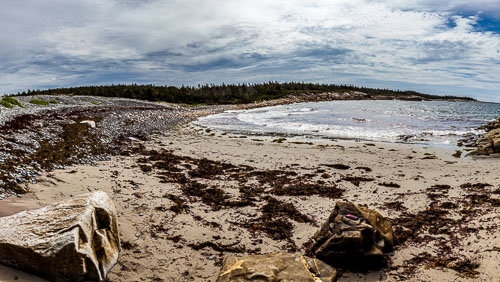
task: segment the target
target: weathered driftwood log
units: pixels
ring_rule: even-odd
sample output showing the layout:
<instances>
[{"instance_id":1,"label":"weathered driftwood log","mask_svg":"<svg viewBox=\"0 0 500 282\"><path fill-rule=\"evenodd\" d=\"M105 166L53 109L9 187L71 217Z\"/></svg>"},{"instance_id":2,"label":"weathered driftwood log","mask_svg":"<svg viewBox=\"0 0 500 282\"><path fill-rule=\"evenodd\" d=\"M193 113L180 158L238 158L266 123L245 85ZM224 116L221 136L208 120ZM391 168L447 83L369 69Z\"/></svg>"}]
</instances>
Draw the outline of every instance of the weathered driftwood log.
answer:
<instances>
[{"instance_id":1,"label":"weathered driftwood log","mask_svg":"<svg viewBox=\"0 0 500 282\"><path fill-rule=\"evenodd\" d=\"M6 217L0 217L0 263L35 274L53 281L64 281L103 280L119 258L120 244L115 206L105 192L96 192L76 197L69 200L60 202L35 210L25 211Z\"/></svg>"},{"instance_id":2,"label":"weathered driftwood log","mask_svg":"<svg viewBox=\"0 0 500 282\"><path fill-rule=\"evenodd\" d=\"M376 211L350 203L342 202L337 202L335 207L327 220L316 233L313 238L315 242L312 250L317 257L330 264L335 266L337 265L352 268L364 269L369 268L379 268L385 264L383 253L392 251L394 243L392 225L382 216Z\"/></svg>"},{"instance_id":3,"label":"weathered driftwood log","mask_svg":"<svg viewBox=\"0 0 500 282\"><path fill-rule=\"evenodd\" d=\"M217 282L260 281L309 281L313 282L322 281L324 282L335 281L337 274L336 269L318 260L304 256L282 253L275 254L255 255L238 258L234 257L230 257L226 259L218 277Z\"/></svg>"}]
</instances>

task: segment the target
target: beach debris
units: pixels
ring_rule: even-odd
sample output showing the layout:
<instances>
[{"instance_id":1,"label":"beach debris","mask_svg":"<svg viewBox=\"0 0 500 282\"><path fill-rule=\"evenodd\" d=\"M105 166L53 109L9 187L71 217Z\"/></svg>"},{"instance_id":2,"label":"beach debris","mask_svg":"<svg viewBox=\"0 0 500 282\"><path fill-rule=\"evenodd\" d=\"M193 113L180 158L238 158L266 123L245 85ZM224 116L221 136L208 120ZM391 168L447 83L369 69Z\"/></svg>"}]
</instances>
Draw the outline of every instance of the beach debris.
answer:
<instances>
[{"instance_id":1,"label":"beach debris","mask_svg":"<svg viewBox=\"0 0 500 282\"><path fill-rule=\"evenodd\" d=\"M275 254L254 255L243 257L230 257L226 259L218 277L217 282L241 281L309 281L313 282L322 281L335 281L337 276L336 269L319 260L305 256L282 253L273 253Z\"/></svg>"},{"instance_id":2,"label":"beach debris","mask_svg":"<svg viewBox=\"0 0 500 282\"><path fill-rule=\"evenodd\" d=\"M91 128L95 128L96 126L96 125L95 121L89 120L84 120L79 123L81 124L86 124L90 126Z\"/></svg>"},{"instance_id":3,"label":"beach debris","mask_svg":"<svg viewBox=\"0 0 500 282\"><path fill-rule=\"evenodd\" d=\"M327 220L315 234L313 238L315 242L312 248L313 253L318 257L331 265L352 268L363 268L376 269L381 267L385 264L384 253L389 252L393 250L394 243L392 227L391 223L376 211L347 202L337 202L334 209Z\"/></svg>"},{"instance_id":4,"label":"beach debris","mask_svg":"<svg viewBox=\"0 0 500 282\"><path fill-rule=\"evenodd\" d=\"M35 210L25 211L6 217L0 217L0 263L32 273L53 281L77 281L88 280L97 281L105 279L107 274L118 261L120 250L120 241L115 206L106 193L100 191L79 196Z\"/></svg>"}]
</instances>

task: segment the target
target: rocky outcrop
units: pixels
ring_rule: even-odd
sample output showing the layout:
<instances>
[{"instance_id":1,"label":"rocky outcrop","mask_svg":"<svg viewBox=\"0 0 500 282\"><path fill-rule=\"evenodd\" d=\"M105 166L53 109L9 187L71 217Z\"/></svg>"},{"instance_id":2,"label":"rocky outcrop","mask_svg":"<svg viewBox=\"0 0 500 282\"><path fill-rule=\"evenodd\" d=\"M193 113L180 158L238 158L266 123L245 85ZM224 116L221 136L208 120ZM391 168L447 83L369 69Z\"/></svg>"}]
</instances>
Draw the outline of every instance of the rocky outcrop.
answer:
<instances>
[{"instance_id":1,"label":"rocky outcrop","mask_svg":"<svg viewBox=\"0 0 500 282\"><path fill-rule=\"evenodd\" d=\"M500 153L500 117L479 128L485 131L486 133L473 141L471 144L472 147L476 147L476 149L469 154L474 155L487 155L495 153Z\"/></svg>"},{"instance_id":2,"label":"rocky outcrop","mask_svg":"<svg viewBox=\"0 0 500 282\"><path fill-rule=\"evenodd\" d=\"M255 255L238 258L234 257L230 257L226 259L218 277L217 282L240 281L307 281L316 282L320 281L327 282L336 280L337 270L321 261L304 256L282 253L275 254Z\"/></svg>"},{"instance_id":3,"label":"rocky outcrop","mask_svg":"<svg viewBox=\"0 0 500 282\"><path fill-rule=\"evenodd\" d=\"M32 273L53 281L63 281L102 280L116 263L118 259L120 250L120 243L115 206L105 192L95 192L76 197L69 200L53 204L37 210L24 211L7 217L0 217L0 263Z\"/></svg>"},{"instance_id":4,"label":"rocky outcrop","mask_svg":"<svg viewBox=\"0 0 500 282\"><path fill-rule=\"evenodd\" d=\"M379 268L384 265L384 259L383 254L393 250L394 243L392 225L382 216L376 211L350 203L344 202L337 202L335 207L327 220L315 234L313 238L315 242L312 249L313 253L319 258L329 264L357 268Z\"/></svg>"}]
</instances>

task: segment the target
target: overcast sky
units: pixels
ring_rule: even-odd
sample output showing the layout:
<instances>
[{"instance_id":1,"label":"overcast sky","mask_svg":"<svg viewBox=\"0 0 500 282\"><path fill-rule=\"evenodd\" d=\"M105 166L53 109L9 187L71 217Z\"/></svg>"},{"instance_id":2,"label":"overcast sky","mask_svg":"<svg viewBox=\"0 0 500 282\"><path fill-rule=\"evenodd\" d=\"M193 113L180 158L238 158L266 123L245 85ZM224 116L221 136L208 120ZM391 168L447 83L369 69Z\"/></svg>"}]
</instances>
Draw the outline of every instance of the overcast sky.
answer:
<instances>
[{"instance_id":1,"label":"overcast sky","mask_svg":"<svg viewBox=\"0 0 500 282\"><path fill-rule=\"evenodd\" d=\"M500 101L500 0L457 0L451 1L411 0L217 0L15 0L1 0L0 19L0 91L10 93L29 89L125 83L150 83L160 85L193 85L208 83L233 83L275 81L299 81L348 84L395 89L407 89L436 94L465 95L488 101Z\"/></svg>"}]
</instances>

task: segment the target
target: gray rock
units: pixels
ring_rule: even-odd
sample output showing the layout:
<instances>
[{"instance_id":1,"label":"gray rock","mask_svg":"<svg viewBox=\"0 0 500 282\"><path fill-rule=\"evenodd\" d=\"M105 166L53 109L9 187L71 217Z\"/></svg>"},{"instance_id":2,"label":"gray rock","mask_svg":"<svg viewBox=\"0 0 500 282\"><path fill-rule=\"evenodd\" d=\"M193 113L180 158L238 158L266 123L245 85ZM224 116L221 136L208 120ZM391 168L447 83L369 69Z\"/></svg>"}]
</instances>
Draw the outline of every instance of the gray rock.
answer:
<instances>
[{"instance_id":1,"label":"gray rock","mask_svg":"<svg viewBox=\"0 0 500 282\"><path fill-rule=\"evenodd\" d=\"M75 197L69 200L56 203L37 210L24 211L7 217L0 217L0 263L32 273L53 281L62 281L103 280L111 269L117 262L120 250L120 243L115 206L105 192L95 192Z\"/></svg>"}]
</instances>

